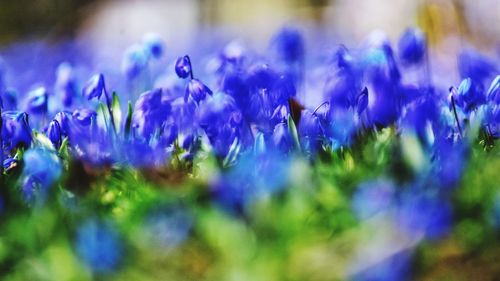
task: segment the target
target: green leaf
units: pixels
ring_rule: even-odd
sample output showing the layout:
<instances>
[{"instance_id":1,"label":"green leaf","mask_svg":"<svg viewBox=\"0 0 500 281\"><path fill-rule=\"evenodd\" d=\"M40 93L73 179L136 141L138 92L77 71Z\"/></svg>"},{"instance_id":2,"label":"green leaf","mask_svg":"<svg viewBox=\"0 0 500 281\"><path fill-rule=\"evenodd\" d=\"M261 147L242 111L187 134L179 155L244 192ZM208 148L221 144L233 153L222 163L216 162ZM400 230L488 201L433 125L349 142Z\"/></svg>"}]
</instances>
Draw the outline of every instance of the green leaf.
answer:
<instances>
[{"instance_id":1,"label":"green leaf","mask_svg":"<svg viewBox=\"0 0 500 281\"><path fill-rule=\"evenodd\" d=\"M289 131L294 143L295 148L300 152L301 151L301 147L297 130L295 123L292 118L290 114L288 117L288 127Z\"/></svg>"},{"instance_id":2,"label":"green leaf","mask_svg":"<svg viewBox=\"0 0 500 281\"><path fill-rule=\"evenodd\" d=\"M119 98L115 91L113 93L111 109L114 119L115 127L118 134L120 131L120 126L122 118L122 112L121 110Z\"/></svg>"},{"instance_id":3,"label":"green leaf","mask_svg":"<svg viewBox=\"0 0 500 281\"><path fill-rule=\"evenodd\" d=\"M51 150L55 150L55 149L52 143L48 137L43 134L36 131L33 131L34 143L35 141L36 145L42 146Z\"/></svg>"},{"instance_id":4,"label":"green leaf","mask_svg":"<svg viewBox=\"0 0 500 281\"><path fill-rule=\"evenodd\" d=\"M125 132L125 138L129 138L128 137L130 133L130 131L132 120L132 118L133 110L131 101L128 101L128 108L127 115L124 132Z\"/></svg>"}]
</instances>

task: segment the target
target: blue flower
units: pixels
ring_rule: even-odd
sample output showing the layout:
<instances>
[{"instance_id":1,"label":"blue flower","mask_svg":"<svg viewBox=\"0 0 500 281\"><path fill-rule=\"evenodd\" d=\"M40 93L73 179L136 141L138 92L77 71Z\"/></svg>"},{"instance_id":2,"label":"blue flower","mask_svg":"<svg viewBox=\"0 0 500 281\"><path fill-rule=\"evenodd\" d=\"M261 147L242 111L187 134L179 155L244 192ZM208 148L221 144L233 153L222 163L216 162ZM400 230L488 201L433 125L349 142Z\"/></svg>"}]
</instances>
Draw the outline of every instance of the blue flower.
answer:
<instances>
[{"instance_id":1,"label":"blue flower","mask_svg":"<svg viewBox=\"0 0 500 281\"><path fill-rule=\"evenodd\" d=\"M497 69L492 61L488 58L482 55L475 50L468 48L458 55L458 65L460 76L463 79L470 78L476 82L483 83L485 79L489 77L494 74Z\"/></svg>"},{"instance_id":2,"label":"blue flower","mask_svg":"<svg viewBox=\"0 0 500 281\"><path fill-rule=\"evenodd\" d=\"M185 95L184 100L187 101L188 97L190 97L198 103L206 98L207 95L212 95L212 91L203 83L200 80L196 79L191 79L188 84L187 86Z\"/></svg>"},{"instance_id":3,"label":"blue flower","mask_svg":"<svg viewBox=\"0 0 500 281\"><path fill-rule=\"evenodd\" d=\"M74 97L76 97L77 93L77 84L76 80L74 76L73 69L69 63L66 62L59 65L57 69L55 86L56 90L60 95L62 99L62 103L65 107L69 107L72 105Z\"/></svg>"},{"instance_id":4,"label":"blue flower","mask_svg":"<svg viewBox=\"0 0 500 281\"><path fill-rule=\"evenodd\" d=\"M111 224L95 219L91 219L86 221L78 227L76 235L75 245L77 253L86 265L95 272L100 273L110 273L117 269L123 260L124 248L123 241L119 234Z\"/></svg>"},{"instance_id":5,"label":"blue flower","mask_svg":"<svg viewBox=\"0 0 500 281\"><path fill-rule=\"evenodd\" d=\"M85 85L82 92L83 96L90 100L94 98L100 99L100 98L105 90L105 83L104 76L101 74L96 74L89 79Z\"/></svg>"},{"instance_id":6,"label":"blue flower","mask_svg":"<svg viewBox=\"0 0 500 281\"><path fill-rule=\"evenodd\" d=\"M12 149L19 146L28 147L31 143L31 129L28 120L28 116L25 112L13 111L6 111L2 113L3 122L2 131L2 135L3 143L8 149Z\"/></svg>"},{"instance_id":7,"label":"blue flower","mask_svg":"<svg viewBox=\"0 0 500 281\"><path fill-rule=\"evenodd\" d=\"M500 105L500 75L497 75L493 81L492 82L487 92L487 97L488 101L492 102L497 105Z\"/></svg>"},{"instance_id":8,"label":"blue flower","mask_svg":"<svg viewBox=\"0 0 500 281\"><path fill-rule=\"evenodd\" d=\"M52 120L49 124L48 129L47 127L46 133L47 137L51 140L52 144L57 148L61 145L62 139L62 132L61 127L58 121L56 120Z\"/></svg>"},{"instance_id":9,"label":"blue flower","mask_svg":"<svg viewBox=\"0 0 500 281\"><path fill-rule=\"evenodd\" d=\"M426 40L425 36L422 31L416 28L408 28L403 34L400 39L398 43L399 55L402 61L407 64L416 64L420 63L423 59L425 55L426 49Z\"/></svg>"},{"instance_id":10,"label":"blue flower","mask_svg":"<svg viewBox=\"0 0 500 281\"><path fill-rule=\"evenodd\" d=\"M175 65L175 71L179 78L185 79L186 78L190 76L193 78L193 75L191 62L189 56L185 55L186 56L180 57L178 58Z\"/></svg>"},{"instance_id":11,"label":"blue flower","mask_svg":"<svg viewBox=\"0 0 500 281\"><path fill-rule=\"evenodd\" d=\"M28 108L28 112L35 114L43 114L47 113L48 109L48 93L45 87L38 87L28 93L27 104Z\"/></svg>"},{"instance_id":12,"label":"blue flower","mask_svg":"<svg viewBox=\"0 0 500 281\"><path fill-rule=\"evenodd\" d=\"M160 129L162 125L170 115L172 110L171 104L163 97L161 89L155 89L141 94L135 105L132 119L134 128L137 128L139 134L147 139L149 139L156 131Z\"/></svg>"},{"instance_id":13,"label":"blue flower","mask_svg":"<svg viewBox=\"0 0 500 281\"><path fill-rule=\"evenodd\" d=\"M93 110L85 108L83 109L79 109L75 110L72 114L72 120L77 124L81 126L86 127L90 125L94 120L95 123L95 118L97 117L97 113Z\"/></svg>"},{"instance_id":14,"label":"blue flower","mask_svg":"<svg viewBox=\"0 0 500 281\"><path fill-rule=\"evenodd\" d=\"M272 44L276 49L279 58L288 63L299 62L303 60L305 53L304 40L301 34L297 29L290 27L285 27L278 32L272 39Z\"/></svg>"},{"instance_id":15,"label":"blue flower","mask_svg":"<svg viewBox=\"0 0 500 281\"><path fill-rule=\"evenodd\" d=\"M467 113L475 109L486 102L486 98L484 94L484 90L482 85L475 81L470 78L466 78L460 83L458 90L458 97L457 104L464 109Z\"/></svg>"},{"instance_id":16,"label":"blue flower","mask_svg":"<svg viewBox=\"0 0 500 281\"><path fill-rule=\"evenodd\" d=\"M62 165L57 155L52 151L40 148L33 148L28 150L27 150L23 156L23 161L24 165L23 174L26 180L23 188L25 198L30 199L37 194L39 197L43 201L50 187L59 179L62 174ZM38 187L37 191L35 194L35 187Z\"/></svg>"},{"instance_id":17,"label":"blue flower","mask_svg":"<svg viewBox=\"0 0 500 281\"><path fill-rule=\"evenodd\" d=\"M149 33L145 35L143 39L143 43L145 48L153 58L159 59L163 55L165 47L164 48L164 43L158 35L153 33Z\"/></svg>"},{"instance_id":18,"label":"blue flower","mask_svg":"<svg viewBox=\"0 0 500 281\"><path fill-rule=\"evenodd\" d=\"M121 67L122 71L127 78L127 79L131 80L139 76L144 69L147 65L148 61L147 53L141 45L134 45L128 48L127 48L123 57Z\"/></svg>"}]
</instances>

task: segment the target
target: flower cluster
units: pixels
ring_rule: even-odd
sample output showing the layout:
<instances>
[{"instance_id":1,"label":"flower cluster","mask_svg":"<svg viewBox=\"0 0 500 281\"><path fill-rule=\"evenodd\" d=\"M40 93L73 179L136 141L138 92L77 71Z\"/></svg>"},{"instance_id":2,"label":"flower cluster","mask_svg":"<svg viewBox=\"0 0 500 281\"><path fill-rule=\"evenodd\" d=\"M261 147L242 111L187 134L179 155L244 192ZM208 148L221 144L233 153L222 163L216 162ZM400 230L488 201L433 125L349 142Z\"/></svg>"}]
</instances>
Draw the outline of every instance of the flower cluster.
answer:
<instances>
[{"instance_id":1,"label":"flower cluster","mask_svg":"<svg viewBox=\"0 0 500 281\"><path fill-rule=\"evenodd\" d=\"M484 155L494 150L500 134L500 72L498 60L483 55L473 49L464 49L457 58L461 81L433 81L430 49L424 32L416 28L407 28L394 48L386 35L375 33L363 45L353 48L341 46L329 53L322 64L306 52L305 38L298 29L286 27L271 39L269 56L252 53L240 42L231 42L217 53L195 61L194 56L182 55L159 73L151 70L151 65L165 62L168 50L158 36L151 34L125 51L120 71L128 87L124 89L116 82L116 74L94 73L82 74L77 65L62 62L56 70L53 84L36 84L24 95L9 87L4 64L0 60L0 146L1 178L0 211L8 214L20 208L26 212L40 208L62 208L71 214L69 230L75 255L92 274L105 275L127 264L124 225L132 224L133 233L167 252L173 251L191 238L191 231L208 231L201 239L218 248L211 225L218 225L216 221L237 220L239 225L225 226L232 244L238 235L251 235L243 228L248 227L280 235L279 226L283 224L301 224L304 213L325 211L322 215L312 215L312 223L321 218L335 223L325 223L318 228L340 233L355 222L372 230L370 222L385 224L388 234L377 230L377 235L394 235L401 238L385 248L393 255L381 256L377 265L363 259L364 247L353 253L347 276L354 279L399 280L405 277L419 242L440 240L449 235L458 219L453 206L469 162L475 161L477 146ZM158 186L185 185L203 185L194 194L170 195L141 191L133 185L139 181ZM273 215L287 217L272 228L256 216L267 208ZM123 200L124 193L130 195L126 202L140 202L135 210ZM350 198L348 204L336 203L339 195ZM208 214L199 215L206 202L210 207ZM306 102L313 95L318 104ZM331 189L322 187L327 180ZM327 177L316 179L326 171ZM345 191L337 188L345 183ZM387 269L397 262L393 271ZM294 234L300 229L289 228ZM200 67L207 60L207 68ZM355 240L361 245L367 241Z\"/></svg>"}]
</instances>

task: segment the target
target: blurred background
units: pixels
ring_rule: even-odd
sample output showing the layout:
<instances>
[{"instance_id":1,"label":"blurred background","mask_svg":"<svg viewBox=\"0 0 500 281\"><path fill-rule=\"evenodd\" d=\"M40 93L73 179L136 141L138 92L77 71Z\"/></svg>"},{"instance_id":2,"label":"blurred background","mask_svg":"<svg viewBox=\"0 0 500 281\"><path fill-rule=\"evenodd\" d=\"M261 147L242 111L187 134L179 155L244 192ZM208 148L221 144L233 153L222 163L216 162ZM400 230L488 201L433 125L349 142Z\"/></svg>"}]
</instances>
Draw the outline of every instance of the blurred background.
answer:
<instances>
[{"instance_id":1,"label":"blurred background","mask_svg":"<svg viewBox=\"0 0 500 281\"><path fill-rule=\"evenodd\" d=\"M496 24L500 16L500 2L496 0L480 0L474 1L458 0L285 0L126 0L1 0L0 5L0 44L4 46L14 41L34 39L41 39L52 41L64 38L87 38L98 46L113 44L126 45L141 38L145 32L153 31L159 33L174 48L181 48L197 39L196 34L208 28L216 28L259 44L265 43L274 31L283 25L292 23L324 32L323 36L341 36L345 40L359 40L375 29L383 29L391 39L397 38L407 26L416 25L433 30L434 37L450 34L459 34L474 43L486 47L497 44L500 36L500 25Z\"/></svg>"}]
</instances>

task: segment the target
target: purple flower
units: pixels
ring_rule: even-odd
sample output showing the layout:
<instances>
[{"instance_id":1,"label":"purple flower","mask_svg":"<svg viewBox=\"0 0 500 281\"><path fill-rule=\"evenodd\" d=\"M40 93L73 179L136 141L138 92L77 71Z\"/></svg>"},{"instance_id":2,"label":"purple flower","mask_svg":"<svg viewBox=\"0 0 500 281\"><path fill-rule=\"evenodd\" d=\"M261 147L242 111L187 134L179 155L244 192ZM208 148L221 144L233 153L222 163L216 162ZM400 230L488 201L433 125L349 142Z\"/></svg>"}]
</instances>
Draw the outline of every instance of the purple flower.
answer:
<instances>
[{"instance_id":1,"label":"purple flower","mask_svg":"<svg viewBox=\"0 0 500 281\"><path fill-rule=\"evenodd\" d=\"M179 78L185 79L186 78L190 76L193 78L193 75L191 62L189 56L185 55L186 56L180 57L178 58L175 65L175 71Z\"/></svg>"},{"instance_id":2,"label":"purple flower","mask_svg":"<svg viewBox=\"0 0 500 281\"><path fill-rule=\"evenodd\" d=\"M137 128L137 132L148 140L157 130L159 131L164 123L170 115L172 110L171 104L163 96L161 89L154 89L154 90L143 93L136 102L132 119L133 122L132 127Z\"/></svg>"},{"instance_id":3,"label":"purple flower","mask_svg":"<svg viewBox=\"0 0 500 281\"><path fill-rule=\"evenodd\" d=\"M12 149L19 146L28 147L31 143L31 129L28 120L28 116L25 112L13 111L6 111L2 113L3 122L2 131L2 135L3 143L8 149Z\"/></svg>"},{"instance_id":4,"label":"purple flower","mask_svg":"<svg viewBox=\"0 0 500 281\"><path fill-rule=\"evenodd\" d=\"M48 129L47 127L46 133L47 137L51 140L52 144L57 148L61 145L62 139L62 132L61 127L58 121L56 120L52 120L49 124Z\"/></svg>"},{"instance_id":5,"label":"purple flower","mask_svg":"<svg viewBox=\"0 0 500 281\"><path fill-rule=\"evenodd\" d=\"M186 90L185 97L184 95L184 100L187 102L188 97L191 97L198 103L206 98L207 95L212 95L212 91L204 84L199 80L197 79L191 79L188 84Z\"/></svg>"},{"instance_id":6,"label":"purple flower","mask_svg":"<svg viewBox=\"0 0 500 281\"><path fill-rule=\"evenodd\" d=\"M488 58L477 52L476 50L468 48L458 55L458 66L460 75L462 79L470 78L476 82L483 83L485 79L493 75L497 68L493 62Z\"/></svg>"},{"instance_id":7,"label":"purple flower","mask_svg":"<svg viewBox=\"0 0 500 281\"><path fill-rule=\"evenodd\" d=\"M82 92L83 96L90 100L94 98L100 99L100 98L105 90L105 83L104 76L101 74L96 74L89 79L85 85Z\"/></svg>"}]
</instances>

